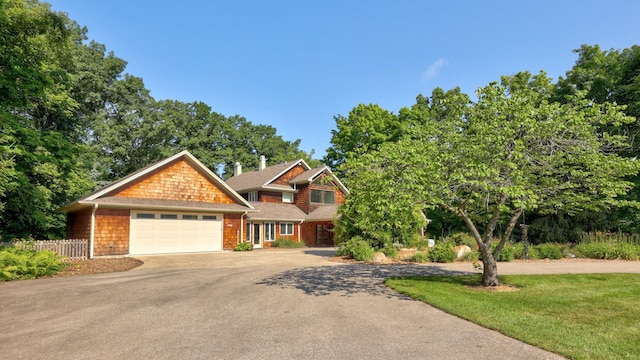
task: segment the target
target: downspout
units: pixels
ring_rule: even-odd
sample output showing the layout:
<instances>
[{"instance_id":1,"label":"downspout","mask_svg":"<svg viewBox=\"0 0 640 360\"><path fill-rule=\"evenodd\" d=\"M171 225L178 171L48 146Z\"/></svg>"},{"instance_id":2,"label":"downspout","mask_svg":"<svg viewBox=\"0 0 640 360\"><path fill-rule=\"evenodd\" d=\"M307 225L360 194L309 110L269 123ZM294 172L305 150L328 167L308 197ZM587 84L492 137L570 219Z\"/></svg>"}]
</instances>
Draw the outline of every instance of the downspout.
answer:
<instances>
[{"instance_id":1,"label":"downspout","mask_svg":"<svg viewBox=\"0 0 640 360\"><path fill-rule=\"evenodd\" d=\"M245 241L244 233L244 229L245 227L243 221L244 217L246 216L248 212L246 211L241 215L240 232L240 237L241 238L237 239L237 244L241 243Z\"/></svg>"},{"instance_id":2,"label":"downspout","mask_svg":"<svg viewBox=\"0 0 640 360\"><path fill-rule=\"evenodd\" d=\"M92 210L91 221L90 238L89 251L89 259L93 259L94 255L94 247L95 227L95 215L96 211L98 208L98 204L96 203L93 208Z\"/></svg>"},{"instance_id":3,"label":"downspout","mask_svg":"<svg viewBox=\"0 0 640 360\"><path fill-rule=\"evenodd\" d=\"M304 218L298 225L298 244L301 240L301 226L304 221Z\"/></svg>"}]
</instances>

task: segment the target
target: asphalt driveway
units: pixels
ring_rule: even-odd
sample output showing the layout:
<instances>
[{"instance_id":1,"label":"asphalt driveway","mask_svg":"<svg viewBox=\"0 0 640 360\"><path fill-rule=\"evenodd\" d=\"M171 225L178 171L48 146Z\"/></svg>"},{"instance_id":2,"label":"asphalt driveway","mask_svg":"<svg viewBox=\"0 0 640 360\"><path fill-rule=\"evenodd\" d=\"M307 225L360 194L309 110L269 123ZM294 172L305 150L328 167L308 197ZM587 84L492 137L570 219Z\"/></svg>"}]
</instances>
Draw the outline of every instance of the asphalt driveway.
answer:
<instances>
[{"instance_id":1,"label":"asphalt driveway","mask_svg":"<svg viewBox=\"0 0 640 360\"><path fill-rule=\"evenodd\" d=\"M470 264L432 265L385 265L341 264L327 261L334 251L323 249L267 250L244 253L225 253L140 257L146 264L130 272L0 283L0 358L7 359L416 359L552 359L560 357L444 313L429 306L397 294L382 285L383 278L394 275L457 274L474 271ZM596 266L599 271L640 271L640 263L619 262ZM574 264L555 272L579 272ZM505 273L519 272L509 267L499 269Z\"/></svg>"}]
</instances>

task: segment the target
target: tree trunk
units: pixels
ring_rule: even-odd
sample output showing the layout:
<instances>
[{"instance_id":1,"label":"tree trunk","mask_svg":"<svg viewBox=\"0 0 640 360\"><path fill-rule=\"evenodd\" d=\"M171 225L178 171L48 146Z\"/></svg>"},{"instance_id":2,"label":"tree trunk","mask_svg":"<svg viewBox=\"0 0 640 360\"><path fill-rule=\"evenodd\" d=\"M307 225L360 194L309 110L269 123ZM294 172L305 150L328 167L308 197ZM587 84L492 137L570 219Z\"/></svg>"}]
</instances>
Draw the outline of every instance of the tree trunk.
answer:
<instances>
[{"instance_id":1,"label":"tree trunk","mask_svg":"<svg viewBox=\"0 0 640 360\"><path fill-rule=\"evenodd\" d=\"M491 237L487 235L487 242L483 241L483 237L479 232L470 217L465 212L458 209L450 208L451 210L462 218L474 237L477 243L482 256L483 268L483 273L482 286L499 286L500 284L498 276L497 264L494 256L491 250Z\"/></svg>"},{"instance_id":2,"label":"tree trunk","mask_svg":"<svg viewBox=\"0 0 640 360\"><path fill-rule=\"evenodd\" d=\"M499 286L500 282L498 276L497 264L490 251L489 251L487 256L483 255L483 269L482 286Z\"/></svg>"}]
</instances>

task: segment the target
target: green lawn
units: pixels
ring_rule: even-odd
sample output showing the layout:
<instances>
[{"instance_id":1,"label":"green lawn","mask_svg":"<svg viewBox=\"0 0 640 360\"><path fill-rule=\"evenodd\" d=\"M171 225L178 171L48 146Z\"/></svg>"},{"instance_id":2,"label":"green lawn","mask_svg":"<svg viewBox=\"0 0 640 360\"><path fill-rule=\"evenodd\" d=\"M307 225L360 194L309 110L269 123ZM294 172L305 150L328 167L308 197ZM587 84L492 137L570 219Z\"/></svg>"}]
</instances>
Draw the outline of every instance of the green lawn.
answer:
<instances>
[{"instance_id":1,"label":"green lawn","mask_svg":"<svg viewBox=\"0 0 640 360\"><path fill-rule=\"evenodd\" d=\"M411 277L388 279L385 283L395 290L455 315L522 341L573 359L638 359L640 355L640 274L571 274L567 275L516 275L500 277L502 284L518 287L518 291L500 292L480 290L467 285L476 285L480 283L480 276L443 276Z\"/></svg>"}]
</instances>

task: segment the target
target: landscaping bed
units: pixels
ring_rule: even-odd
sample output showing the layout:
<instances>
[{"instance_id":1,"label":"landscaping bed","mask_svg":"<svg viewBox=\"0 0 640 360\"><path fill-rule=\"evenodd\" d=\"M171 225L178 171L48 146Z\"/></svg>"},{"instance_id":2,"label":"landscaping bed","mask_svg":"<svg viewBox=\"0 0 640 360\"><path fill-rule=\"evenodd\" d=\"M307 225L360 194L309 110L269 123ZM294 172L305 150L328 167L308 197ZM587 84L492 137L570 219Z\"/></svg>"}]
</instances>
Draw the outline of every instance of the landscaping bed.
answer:
<instances>
[{"instance_id":1,"label":"landscaping bed","mask_svg":"<svg viewBox=\"0 0 640 360\"><path fill-rule=\"evenodd\" d=\"M101 273L118 272L127 271L142 265L144 262L135 258L127 257L123 257L119 258L102 258L69 262L66 268L60 272L51 277L63 277L70 276L87 275Z\"/></svg>"}]
</instances>

